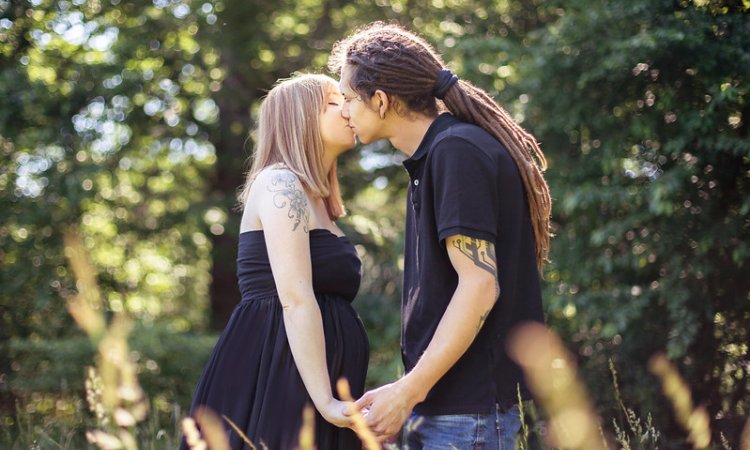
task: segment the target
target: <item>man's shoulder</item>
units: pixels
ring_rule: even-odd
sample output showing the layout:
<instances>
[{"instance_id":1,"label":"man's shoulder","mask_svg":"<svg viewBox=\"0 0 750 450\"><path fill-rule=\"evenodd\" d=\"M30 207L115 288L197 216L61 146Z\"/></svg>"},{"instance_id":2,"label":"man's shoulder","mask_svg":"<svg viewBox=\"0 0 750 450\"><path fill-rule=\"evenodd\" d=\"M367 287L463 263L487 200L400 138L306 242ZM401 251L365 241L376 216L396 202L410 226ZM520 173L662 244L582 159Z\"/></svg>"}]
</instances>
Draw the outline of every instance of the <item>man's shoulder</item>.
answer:
<instances>
[{"instance_id":1,"label":"man's shoulder","mask_svg":"<svg viewBox=\"0 0 750 450\"><path fill-rule=\"evenodd\" d=\"M496 160L499 155L507 153L504 146L493 136L486 130L476 125L460 121L456 121L438 134L437 134L432 144L433 156L447 152L476 152L484 154L492 160Z\"/></svg>"},{"instance_id":2,"label":"man's shoulder","mask_svg":"<svg viewBox=\"0 0 750 450\"><path fill-rule=\"evenodd\" d=\"M491 134L483 128L477 125L456 120L437 135L432 146L436 146L440 143L446 140L453 142L465 141L467 143L481 148L489 146L496 147L503 147L501 143Z\"/></svg>"}]
</instances>

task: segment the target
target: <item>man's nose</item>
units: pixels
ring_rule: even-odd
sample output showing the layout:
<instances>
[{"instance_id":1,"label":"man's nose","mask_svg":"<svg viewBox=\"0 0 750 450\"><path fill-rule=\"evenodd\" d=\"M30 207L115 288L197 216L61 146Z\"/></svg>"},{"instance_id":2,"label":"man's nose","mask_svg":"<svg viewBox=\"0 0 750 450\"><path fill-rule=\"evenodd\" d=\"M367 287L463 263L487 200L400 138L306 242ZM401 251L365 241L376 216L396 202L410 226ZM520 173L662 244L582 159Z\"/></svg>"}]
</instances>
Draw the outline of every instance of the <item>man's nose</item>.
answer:
<instances>
[{"instance_id":1,"label":"man's nose","mask_svg":"<svg viewBox=\"0 0 750 450\"><path fill-rule=\"evenodd\" d=\"M348 120L350 116L349 111L349 107L348 103L344 103L341 109L341 115L343 118Z\"/></svg>"}]
</instances>

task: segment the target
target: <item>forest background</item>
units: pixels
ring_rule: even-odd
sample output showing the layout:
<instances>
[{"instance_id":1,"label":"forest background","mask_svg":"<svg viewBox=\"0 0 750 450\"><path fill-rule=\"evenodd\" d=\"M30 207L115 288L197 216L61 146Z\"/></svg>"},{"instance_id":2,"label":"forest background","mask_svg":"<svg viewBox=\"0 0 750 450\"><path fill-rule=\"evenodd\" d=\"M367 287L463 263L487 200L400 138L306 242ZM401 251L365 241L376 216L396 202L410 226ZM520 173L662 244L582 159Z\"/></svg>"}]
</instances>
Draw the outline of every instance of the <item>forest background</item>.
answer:
<instances>
[{"instance_id":1,"label":"forest background","mask_svg":"<svg viewBox=\"0 0 750 450\"><path fill-rule=\"evenodd\" d=\"M96 348L70 317L65 302L76 286L64 254L63 233L74 226L93 260L107 315L124 312L134 319L130 357L152 405L152 415L174 418L184 412L203 364L239 296L234 273L239 220L235 199L253 143L252 131L259 103L276 80L300 71L324 72L333 42L371 20L392 20L418 31L437 47L455 73L485 89L540 141L550 165L546 175L553 197L553 241L543 289L547 322L576 357L583 380L607 431L623 412L618 399L661 432L660 448L686 448L685 436L647 363L650 356L663 352L688 382L694 403L707 408L715 443L724 438L737 448L750 408L750 105L750 3L746 0L494 0L274 0L68 0L0 0L0 412L1 442L14 442L25 425L31 434L53 436L64 423L71 436L81 435L81 417L85 418L84 367L90 365ZM385 141L355 148L340 160L340 174L349 214L340 223L362 256L364 280L355 304L366 325L373 346L367 385L376 386L400 376L399 315L406 177L399 154ZM619 392L615 392L609 361L617 369Z\"/></svg>"}]
</instances>

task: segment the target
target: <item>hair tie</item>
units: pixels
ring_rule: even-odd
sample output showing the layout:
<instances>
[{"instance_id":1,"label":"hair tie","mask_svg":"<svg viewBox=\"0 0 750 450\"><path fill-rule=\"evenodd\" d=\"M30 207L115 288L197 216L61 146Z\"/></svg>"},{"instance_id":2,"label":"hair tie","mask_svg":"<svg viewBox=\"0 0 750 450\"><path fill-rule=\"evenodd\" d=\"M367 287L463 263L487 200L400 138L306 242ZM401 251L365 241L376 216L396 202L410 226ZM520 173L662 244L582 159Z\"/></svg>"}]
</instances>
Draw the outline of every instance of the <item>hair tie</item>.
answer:
<instances>
[{"instance_id":1,"label":"hair tie","mask_svg":"<svg viewBox=\"0 0 750 450\"><path fill-rule=\"evenodd\" d=\"M437 98L442 100L445 96L448 90L458 81L458 77L453 74L449 69L442 69L439 74L436 82L433 88L432 92L433 96Z\"/></svg>"}]
</instances>

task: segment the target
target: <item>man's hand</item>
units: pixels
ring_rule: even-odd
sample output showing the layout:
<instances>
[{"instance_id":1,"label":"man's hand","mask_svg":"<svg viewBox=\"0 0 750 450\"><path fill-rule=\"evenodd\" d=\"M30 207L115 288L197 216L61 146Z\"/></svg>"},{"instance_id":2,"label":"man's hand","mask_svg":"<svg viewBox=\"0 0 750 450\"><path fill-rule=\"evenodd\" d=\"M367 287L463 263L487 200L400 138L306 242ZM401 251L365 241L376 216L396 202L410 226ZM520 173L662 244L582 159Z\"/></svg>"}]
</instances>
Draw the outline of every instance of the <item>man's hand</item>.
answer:
<instances>
[{"instance_id":1,"label":"man's hand","mask_svg":"<svg viewBox=\"0 0 750 450\"><path fill-rule=\"evenodd\" d=\"M495 251L493 243L461 235L455 235L446 239L446 248L451 262L459 277L459 283L430 343L415 366L402 378L392 383L366 393L355 404L358 410L363 411L366 422L381 443L396 436L416 405L425 399L429 391L446 372L453 366L469 347L481 329L499 296Z\"/></svg>"},{"instance_id":2,"label":"man's hand","mask_svg":"<svg viewBox=\"0 0 750 450\"><path fill-rule=\"evenodd\" d=\"M410 387L406 377L399 380L366 393L354 404L358 410L363 411L363 416L379 442L383 442L393 438L397 435L410 414L415 405L424 399L424 394Z\"/></svg>"}]
</instances>

